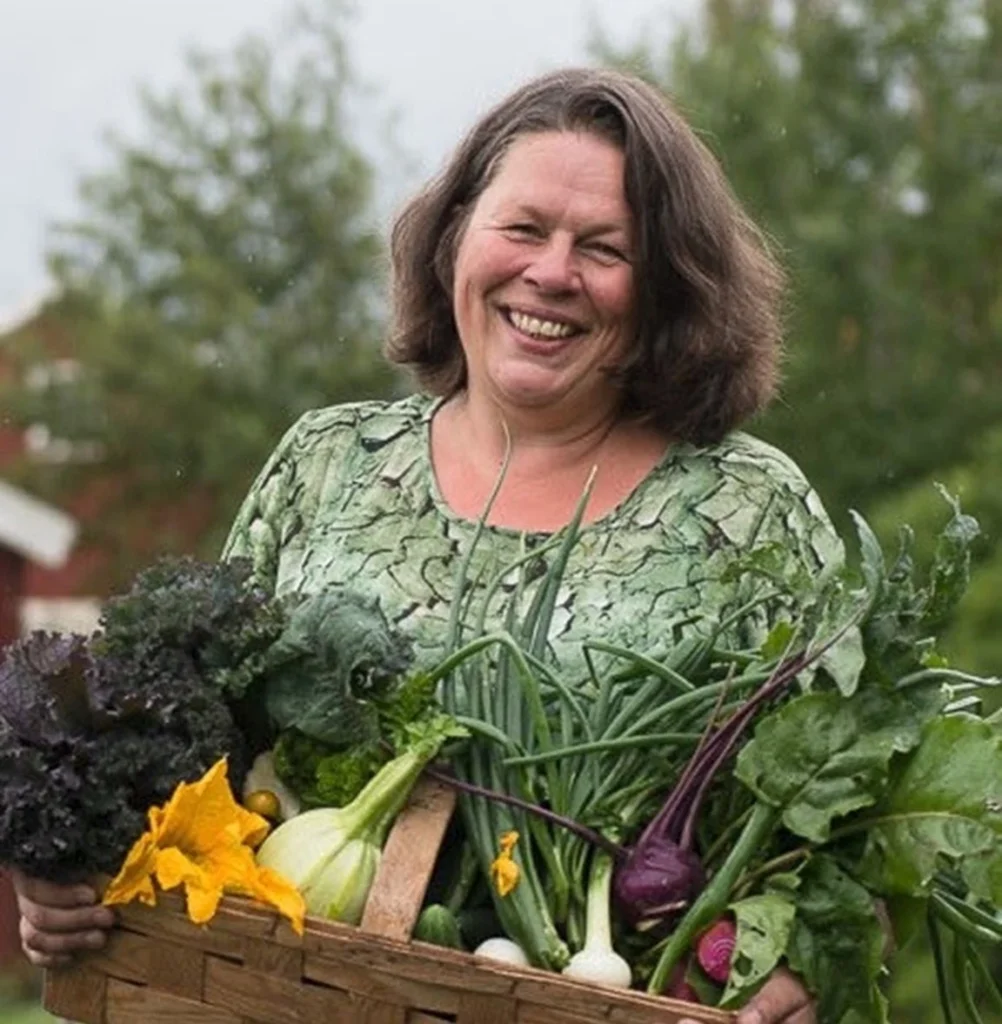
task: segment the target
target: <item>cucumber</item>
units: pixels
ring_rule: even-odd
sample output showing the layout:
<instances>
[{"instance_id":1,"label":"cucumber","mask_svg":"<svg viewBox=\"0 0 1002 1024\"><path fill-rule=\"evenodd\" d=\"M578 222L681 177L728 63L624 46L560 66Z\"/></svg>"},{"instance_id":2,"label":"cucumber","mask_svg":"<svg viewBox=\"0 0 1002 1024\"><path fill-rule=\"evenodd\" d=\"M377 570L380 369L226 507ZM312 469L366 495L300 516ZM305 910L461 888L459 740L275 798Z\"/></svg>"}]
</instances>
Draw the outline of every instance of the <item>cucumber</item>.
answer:
<instances>
[{"instance_id":1,"label":"cucumber","mask_svg":"<svg viewBox=\"0 0 1002 1024\"><path fill-rule=\"evenodd\" d=\"M464 949L457 917L443 904L431 904L423 909L413 930L413 939L419 941L454 949Z\"/></svg>"}]
</instances>

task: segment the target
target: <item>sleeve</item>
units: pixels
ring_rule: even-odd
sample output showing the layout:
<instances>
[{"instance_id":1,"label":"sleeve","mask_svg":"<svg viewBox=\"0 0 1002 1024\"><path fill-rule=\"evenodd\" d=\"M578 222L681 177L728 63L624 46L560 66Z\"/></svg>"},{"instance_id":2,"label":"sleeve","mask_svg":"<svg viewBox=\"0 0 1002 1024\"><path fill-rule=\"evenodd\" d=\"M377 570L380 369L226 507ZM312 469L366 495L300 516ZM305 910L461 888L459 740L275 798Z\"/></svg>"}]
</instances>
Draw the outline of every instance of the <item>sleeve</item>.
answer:
<instances>
[{"instance_id":1,"label":"sleeve","mask_svg":"<svg viewBox=\"0 0 1002 1024\"><path fill-rule=\"evenodd\" d=\"M279 556L284 542L298 526L299 513L295 502L299 439L305 417L301 417L287 432L265 463L238 510L221 553L221 559L248 558L252 564L254 576L260 584L271 590L275 588Z\"/></svg>"},{"instance_id":2,"label":"sleeve","mask_svg":"<svg viewBox=\"0 0 1002 1024\"><path fill-rule=\"evenodd\" d=\"M763 515L761 534L757 540L759 544L773 544L784 553L790 563L802 569L811 577L843 567L845 560L845 548L818 494L798 470L779 482L769 496Z\"/></svg>"},{"instance_id":3,"label":"sleeve","mask_svg":"<svg viewBox=\"0 0 1002 1024\"><path fill-rule=\"evenodd\" d=\"M844 565L844 548L818 495L795 462L779 450L749 435L737 434L715 458L709 498L700 502L696 509L708 533L717 535L719 541L711 546L712 575L730 582L727 602L734 611L777 587L790 590L791 599L809 591L817 578ZM771 605L756 608L758 614L748 618L767 630L770 620L784 613L784 608Z\"/></svg>"},{"instance_id":4,"label":"sleeve","mask_svg":"<svg viewBox=\"0 0 1002 1024\"><path fill-rule=\"evenodd\" d=\"M802 609L798 602L798 595L809 595L814 584L844 568L846 559L845 547L817 493L794 463L784 456L778 466L763 481L766 487L759 526L752 547L764 551L766 570L776 572L789 587L789 591L775 600L756 607L742 625L742 640L748 645L758 645L780 618L796 619ZM851 628L822 657L820 663L841 687L852 687L862 667L864 657L859 629ZM764 585L760 579L751 585L746 597Z\"/></svg>"}]
</instances>

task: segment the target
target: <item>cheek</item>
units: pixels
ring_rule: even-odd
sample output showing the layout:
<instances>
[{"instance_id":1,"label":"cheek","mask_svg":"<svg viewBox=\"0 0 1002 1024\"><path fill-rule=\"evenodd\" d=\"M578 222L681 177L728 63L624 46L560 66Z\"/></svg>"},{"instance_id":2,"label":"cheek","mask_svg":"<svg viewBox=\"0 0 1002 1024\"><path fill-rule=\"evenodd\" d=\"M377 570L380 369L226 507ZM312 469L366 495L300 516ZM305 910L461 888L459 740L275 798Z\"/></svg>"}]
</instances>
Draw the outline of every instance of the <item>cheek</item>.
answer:
<instances>
[{"instance_id":1,"label":"cheek","mask_svg":"<svg viewBox=\"0 0 1002 1024\"><path fill-rule=\"evenodd\" d=\"M605 320L618 326L625 326L631 324L634 318L634 295L632 271L625 271L611 276L599 282L593 292L593 299Z\"/></svg>"}]
</instances>

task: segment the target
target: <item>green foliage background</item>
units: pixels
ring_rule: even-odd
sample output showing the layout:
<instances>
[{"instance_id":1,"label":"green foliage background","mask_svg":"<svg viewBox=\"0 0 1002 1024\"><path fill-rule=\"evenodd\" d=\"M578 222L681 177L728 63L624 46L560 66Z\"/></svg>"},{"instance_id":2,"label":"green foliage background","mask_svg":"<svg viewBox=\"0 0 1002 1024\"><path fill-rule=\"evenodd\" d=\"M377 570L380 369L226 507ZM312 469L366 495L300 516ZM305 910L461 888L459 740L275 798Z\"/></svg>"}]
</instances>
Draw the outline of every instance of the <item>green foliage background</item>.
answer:
<instances>
[{"instance_id":1,"label":"green foliage background","mask_svg":"<svg viewBox=\"0 0 1002 1024\"><path fill-rule=\"evenodd\" d=\"M349 130L350 105L358 92L344 43L344 10L332 1L301 9L273 39L248 38L230 54L190 53L185 85L170 95L141 94L146 133L141 141L111 140L108 170L82 180L80 220L57 226L49 264L60 295L42 316L63 325L79 374L25 390L33 364L51 359L51 340L29 327L6 343L7 355L22 364L0 397L6 410L23 423L44 422L54 437L71 442L83 457L48 467L36 462L21 468L29 487L45 496L72 493L79 485L105 484L100 517L90 519L91 534L118 557L94 587L119 586L158 550L185 550L192 545L192 529L174 528L169 515L152 538L144 527L152 509L168 507L201 525L200 555L216 555L238 503L268 453L299 413L312 407L387 394L397 382L379 355L383 288L383 248L372 203L375 171Z\"/></svg>"}]
</instances>

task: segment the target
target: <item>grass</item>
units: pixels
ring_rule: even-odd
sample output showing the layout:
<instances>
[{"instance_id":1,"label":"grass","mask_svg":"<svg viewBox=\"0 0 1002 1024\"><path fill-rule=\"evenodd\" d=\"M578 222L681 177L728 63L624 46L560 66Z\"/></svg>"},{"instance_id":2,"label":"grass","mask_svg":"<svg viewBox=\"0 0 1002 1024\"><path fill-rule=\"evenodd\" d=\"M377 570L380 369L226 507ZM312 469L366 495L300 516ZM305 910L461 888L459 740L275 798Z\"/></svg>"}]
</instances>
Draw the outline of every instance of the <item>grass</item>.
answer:
<instances>
[{"instance_id":1,"label":"grass","mask_svg":"<svg viewBox=\"0 0 1002 1024\"><path fill-rule=\"evenodd\" d=\"M42 1010L40 999L41 981L40 972L33 972L26 964L20 969L16 969L0 974L0 1020L5 1024L53 1024L59 1019Z\"/></svg>"},{"instance_id":2,"label":"grass","mask_svg":"<svg viewBox=\"0 0 1002 1024\"><path fill-rule=\"evenodd\" d=\"M23 1002L15 1004L0 1004L0 1014L5 1024L53 1024L57 1019L49 1014L41 1008L40 1004L36 1002Z\"/></svg>"}]
</instances>

